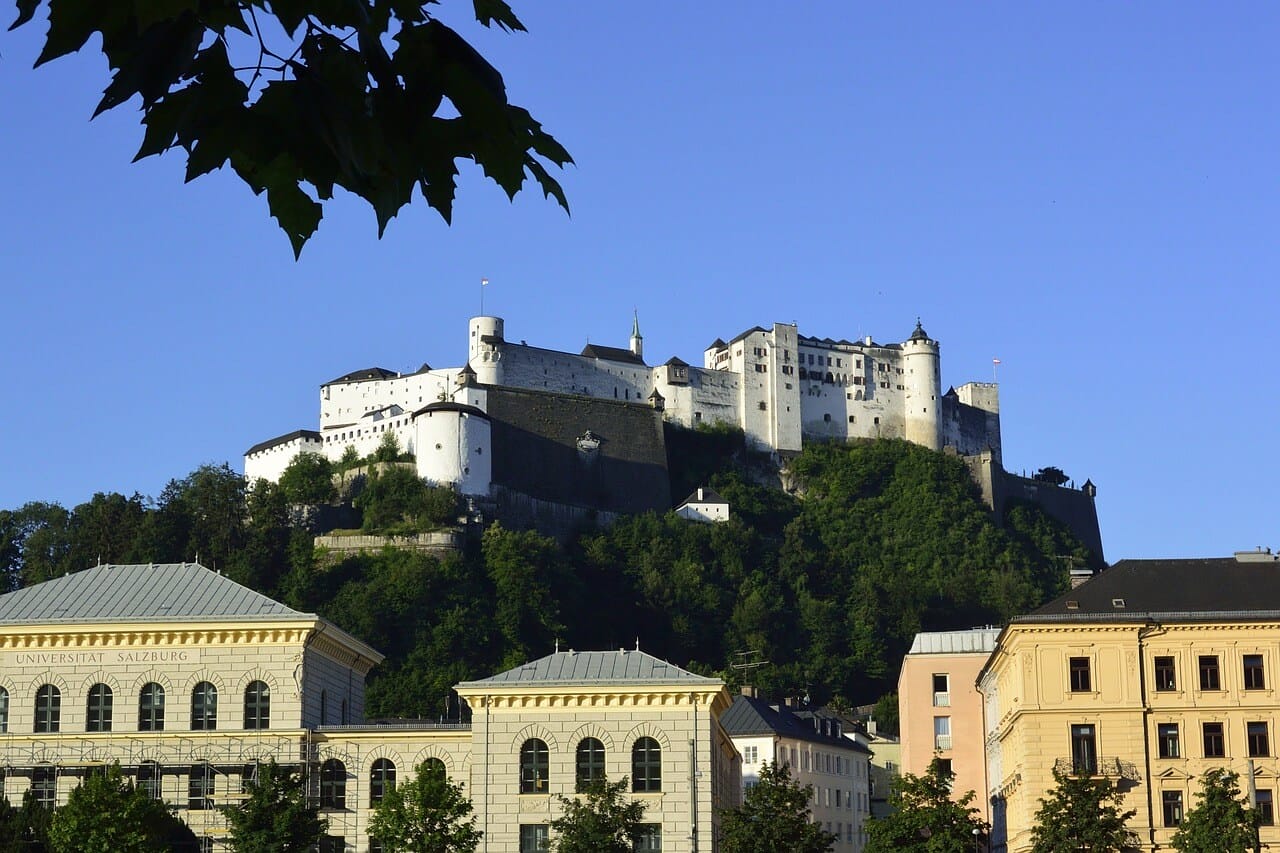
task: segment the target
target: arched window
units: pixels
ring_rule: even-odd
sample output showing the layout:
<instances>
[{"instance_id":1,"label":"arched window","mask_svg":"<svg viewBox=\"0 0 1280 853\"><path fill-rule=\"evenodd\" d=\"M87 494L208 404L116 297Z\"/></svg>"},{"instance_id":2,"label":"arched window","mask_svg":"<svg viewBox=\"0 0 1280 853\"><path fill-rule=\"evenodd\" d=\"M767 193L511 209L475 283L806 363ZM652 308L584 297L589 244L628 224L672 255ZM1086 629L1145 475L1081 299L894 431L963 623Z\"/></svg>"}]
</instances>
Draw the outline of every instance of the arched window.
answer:
<instances>
[{"instance_id":1,"label":"arched window","mask_svg":"<svg viewBox=\"0 0 1280 853\"><path fill-rule=\"evenodd\" d=\"M164 731L164 717L165 695L163 687L156 683L152 682L144 685L140 693L138 727L138 731Z\"/></svg>"},{"instance_id":2,"label":"arched window","mask_svg":"<svg viewBox=\"0 0 1280 853\"><path fill-rule=\"evenodd\" d=\"M536 738L525 741L520 750L520 794L533 794L546 793L549 770L549 752L545 742Z\"/></svg>"},{"instance_id":3,"label":"arched window","mask_svg":"<svg viewBox=\"0 0 1280 853\"><path fill-rule=\"evenodd\" d=\"M593 737L586 737L579 742L576 752L576 790L581 793L594 783L601 782L605 780L605 758L604 747L601 741Z\"/></svg>"},{"instance_id":4,"label":"arched window","mask_svg":"<svg viewBox=\"0 0 1280 853\"><path fill-rule=\"evenodd\" d=\"M5 689L0 687L0 733L7 733L8 729L9 705L9 692Z\"/></svg>"},{"instance_id":5,"label":"arched window","mask_svg":"<svg viewBox=\"0 0 1280 853\"><path fill-rule=\"evenodd\" d=\"M209 682L200 682L195 687L192 694L191 719L191 729L196 730L217 730L217 688Z\"/></svg>"},{"instance_id":6,"label":"arched window","mask_svg":"<svg viewBox=\"0 0 1280 853\"><path fill-rule=\"evenodd\" d=\"M137 775L137 787L149 797L156 800L161 799L160 775L160 766L157 762L149 761L144 761L139 764Z\"/></svg>"},{"instance_id":7,"label":"arched window","mask_svg":"<svg viewBox=\"0 0 1280 853\"><path fill-rule=\"evenodd\" d=\"M433 757L429 757L422 762L422 766L428 774L438 775L442 777L447 777L447 769L442 759Z\"/></svg>"},{"instance_id":8,"label":"arched window","mask_svg":"<svg viewBox=\"0 0 1280 853\"><path fill-rule=\"evenodd\" d=\"M657 741L649 737L641 737L634 743L632 753L632 779L634 792L661 791L661 748Z\"/></svg>"},{"instance_id":9,"label":"arched window","mask_svg":"<svg viewBox=\"0 0 1280 853\"><path fill-rule=\"evenodd\" d=\"M55 733L59 731L60 725L60 692L55 685L45 684L39 688L36 694L34 728L35 733Z\"/></svg>"},{"instance_id":10,"label":"arched window","mask_svg":"<svg viewBox=\"0 0 1280 853\"><path fill-rule=\"evenodd\" d=\"M261 681L253 681L246 687L244 698L244 729L269 729L270 709L270 695L268 685Z\"/></svg>"},{"instance_id":11,"label":"arched window","mask_svg":"<svg viewBox=\"0 0 1280 853\"><path fill-rule=\"evenodd\" d=\"M207 763L192 764L189 771L188 788L188 810L205 810L213 808L214 784L213 768Z\"/></svg>"},{"instance_id":12,"label":"arched window","mask_svg":"<svg viewBox=\"0 0 1280 853\"><path fill-rule=\"evenodd\" d=\"M321 764L320 781L320 808L345 809L346 768L342 762L336 759L328 759Z\"/></svg>"},{"instance_id":13,"label":"arched window","mask_svg":"<svg viewBox=\"0 0 1280 853\"><path fill-rule=\"evenodd\" d=\"M369 803L371 807L382 801L386 794L395 789L396 781L396 768L394 763L387 759L378 759L373 763L370 774L370 799Z\"/></svg>"},{"instance_id":14,"label":"arched window","mask_svg":"<svg viewBox=\"0 0 1280 853\"><path fill-rule=\"evenodd\" d=\"M100 683L92 686L89 691L87 699L86 720L86 732L111 732L112 725L113 693L108 685Z\"/></svg>"},{"instance_id":15,"label":"arched window","mask_svg":"<svg viewBox=\"0 0 1280 853\"><path fill-rule=\"evenodd\" d=\"M31 789L33 798L38 805L50 808L56 806L57 794L57 774L55 765L42 763L35 766L32 771Z\"/></svg>"}]
</instances>

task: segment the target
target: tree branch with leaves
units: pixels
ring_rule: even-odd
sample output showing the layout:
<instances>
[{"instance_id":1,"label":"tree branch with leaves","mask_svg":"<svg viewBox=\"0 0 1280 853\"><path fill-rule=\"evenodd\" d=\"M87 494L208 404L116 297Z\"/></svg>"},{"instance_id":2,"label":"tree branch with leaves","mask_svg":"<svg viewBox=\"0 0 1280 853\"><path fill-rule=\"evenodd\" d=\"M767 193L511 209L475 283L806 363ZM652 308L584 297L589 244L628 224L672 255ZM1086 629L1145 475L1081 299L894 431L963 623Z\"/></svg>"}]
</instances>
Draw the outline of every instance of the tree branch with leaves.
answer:
<instances>
[{"instance_id":1,"label":"tree branch with leaves","mask_svg":"<svg viewBox=\"0 0 1280 853\"><path fill-rule=\"evenodd\" d=\"M547 169L572 163L569 153L523 108L509 103L503 78L473 47L429 10L437 1L375 0L16 0L18 15L10 30L30 23L42 5L49 9L49 30L36 66L80 50L97 34L112 74L94 116L140 97L145 135L135 160L180 147L187 155L186 181L229 165L256 195L265 193L270 211L290 239L296 257L319 226L325 203L339 187L365 200L374 209L380 237L392 217L413 198L415 189L447 222L451 221L459 160L472 160L513 199L529 177L568 211L566 195ZM476 21L510 32L526 29L505 0L472 0Z\"/></svg>"}]
</instances>

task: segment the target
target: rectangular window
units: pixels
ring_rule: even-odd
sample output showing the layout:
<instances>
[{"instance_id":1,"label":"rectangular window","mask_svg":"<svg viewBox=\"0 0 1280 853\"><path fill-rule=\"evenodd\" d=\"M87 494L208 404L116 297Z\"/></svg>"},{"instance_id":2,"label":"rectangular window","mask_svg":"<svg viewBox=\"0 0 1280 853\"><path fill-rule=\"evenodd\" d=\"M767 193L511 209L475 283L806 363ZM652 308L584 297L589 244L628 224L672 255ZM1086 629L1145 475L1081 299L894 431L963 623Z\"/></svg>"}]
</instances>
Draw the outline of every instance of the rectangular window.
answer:
<instances>
[{"instance_id":1,"label":"rectangular window","mask_svg":"<svg viewBox=\"0 0 1280 853\"><path fill-rule=\"evenodd\" d=\"M1205 758L1216 758L1225 757L1225 745L1224 724L1219 722L1207 722L1202 725L1203 739L1203 752Z\"/></svg>"},{"instance_id":2,"label":"rectangular window","mask_svg":"<svg viewBox=\"0 0 1280 853\"><path fill-rule=\"evenodd\" d=\"M319 853L345 853L345 837L341 836L322 835L320 839L319 849Z\"/></svg>"},{"instance_id":3,"label":"rectangular window","mask_svg":"<svg viewBox=\"0 0 1280 853\"><path fill-rule=\"evenodd\" d=\"M1268 723L1264 722L1247 722L1247 733L1248 755L1252 757L1269 757Z\"/></svg>"},{"instance_id":4,"label":"rectangular window","mask_svg":"<svg viewBox=\"0 0 1280 853\"><path fill-rule=\"evenodd\" d=\"M936 673L932 675L933 689L933 705L936 707L946 707L950 706L949 684L949 675L945 673Z\"/></svg>"},{"instance_id":5,"label":"rectangular window","mask_svg":"<svg viewBox=\"0 0 1280 853\"><path fill-rule=\"evenodd\" d=\"M952 748L951 725L951 717L934 717L935 749L942 750L948 750Z\"/></svg>"},{"instance_id":6,"label":"rectangular window","mask_svg":"<svg viewBox=\"0 0 1280 853\"><path fill-rule=\"evenodd\" d=\"M1155 657L1155 690L1160 691L1171 691L1176 690L1176 675L1174 657Z\"/></svg>"},{"instance_id":7,"label":"rectangular window","mask_svg":"<svg viewBox=\"0 0 1280 853\"><path fill-rule=\"evenodd\" d=\"M520 853L545 853L549 848L549 832L547 824L520 824L519 849Z\"/></svg>"},{"instance_id":8,"label":"rectangular window","mask_svg":"<svg viewBox=\"0 0 1280 853\"><path fill-rule=\"evenodd\" d=\"M1164 827L1176 827L1181 824L1183 817L1183 797L1181 791L1162 791L1163 823Z\"/></svg>"},{"instance_id":9,"label":"rectangular window","mask_svg":"<svg viewBox=\"0 0 1280 853\"><path fill-rule=\"evenodd\" d=\"M1265 688L1265 682L1263 660L1263 656L1257 654L1243 655L1243 666L1244 690L1259 690Z\"/></svg>"},{"instance_id":10,"label":"rectangular window","mask_svg":"<svg viewBox=\"0 0 1280 853\"><path fill-rule=\"evenodd\" d=\"M1220 690L1220 685L1218 655L1201 655L1198 659L1200 684L1200 690Z\"/></svg>"},{"instance_id":11,"label":"rectangular window","mask_svg":"<svg viewBox=\"0 0 1280 853\"><path fill-rule=\"evenodd\" d=\"M1274 825L1274 815L1272 790L1256 790L1256 806L1259 823L1266 826Z\"/></svg>"},{"instance_id":12,"label":"rectangular window","mask_svg":"<svg viewBox=\"0 0 1280 853\"><path fill-rule=\"evenodd\" d=\"M1158 725L1158 753L1160 758L1180 758L1179 728L1177 724L1167 723Z\"/></svg>"},{"instance_id":13,"label":"rectangular window","mask_svg":"<svg viewBox=\"0 0 1280 853\"><path fill-rule=\"evenodd\" d=\"M743 759L744 763L753 764L758 760L758 746L745 746L743 750Z\"/></svg>"},{"instance_id":14,"label":"rectangular window","mask_svg":"<svg viewBox=\"0 0 1280 853\"><path fill-rule=\"evenodd\" d=\"M1094 724L1078 724L1070 726L1073 772L1078 775L1087 773L1092 774L1097 772L1096 730Z\"/></svg>"},{"instance_id":15,"label":"rectangular window","mask_svg":"<svg viewBox=\"0 0 1280 853\"><path fill-rule=\"evenodd\" d=\"M1090 659L1086 657L1072 657L1069 662L1070 674L1070 688L1072 692L1091 692L1091 678Z\"/></svg>"},{"instance_id":16,"label":"rectangular window","mask_svg":"<svg viewBox=\"0 0 1280 853\"><path fill-rule=\"evenodd\" d=\"M654 823L640 824L634 848L637 853L658 853L662 850L661 837L661 824Z\"/></svg>"}]
</instances>

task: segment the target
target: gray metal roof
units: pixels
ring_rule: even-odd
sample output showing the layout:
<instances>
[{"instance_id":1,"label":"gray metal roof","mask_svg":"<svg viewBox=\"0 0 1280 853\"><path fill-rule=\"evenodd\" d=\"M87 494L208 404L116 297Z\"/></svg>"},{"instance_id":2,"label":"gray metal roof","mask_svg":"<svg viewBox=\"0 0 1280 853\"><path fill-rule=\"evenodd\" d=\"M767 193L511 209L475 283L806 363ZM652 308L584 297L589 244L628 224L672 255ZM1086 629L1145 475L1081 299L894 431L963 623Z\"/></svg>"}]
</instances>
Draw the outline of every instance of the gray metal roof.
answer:
<instances>
[{"instance_id":1,"label":"gray metal roof","mask_svg":"<svg viewBox=\"0 0 1280 853\"><path fill-rule=\"evenodd\" d=\"M938 632L920 632L915 635L909 654L956 654L989 653L994 650L1000 629L989 627L973 629Z\"/></svg>"},{"instance_id":2,"label":"gray metal roof","mask_svg":"<svg viewBox=\"0 0 1280 853\"><path fill-rule=\"evenodd\" d=\"M71 574L0 596L0 624L43 623L108 622L137 620L182 621L222 618L253 619L308 617L196 563L174 564L104 565Z\"/></svg>"},{"instance_id":3,"label":"gray metal roof","mask_svg":"<svg viewBox=\"0 0 1280 853\"><path fill-rule=\"evenodd\" d=\"M615 651L558 652L484 679L460 683L459 687L524 685L665 684L682 684L704 686L720 686L721 680L697 675L641 651L620 649Z\"/></svg>"}]
</instances>

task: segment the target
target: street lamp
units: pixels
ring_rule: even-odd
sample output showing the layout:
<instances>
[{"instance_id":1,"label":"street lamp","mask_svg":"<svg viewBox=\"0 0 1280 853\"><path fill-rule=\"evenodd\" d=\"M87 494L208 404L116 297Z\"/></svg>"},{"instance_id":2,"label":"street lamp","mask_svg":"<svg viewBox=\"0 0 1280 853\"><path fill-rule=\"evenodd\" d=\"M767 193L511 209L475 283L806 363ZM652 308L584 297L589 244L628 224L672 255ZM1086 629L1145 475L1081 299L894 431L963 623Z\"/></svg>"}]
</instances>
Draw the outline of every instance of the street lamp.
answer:
<instances>
[{"instance_id":1,"label":"street lamp","mask_svg":"<svg viewBox=\"0 0 1280 853\"><path fill-rule=\"evenodd\" d=\"M982 830L976 827L971 830L974 840L974 853L981 853L980 840Z\"/></svg>"}]
</instances>

